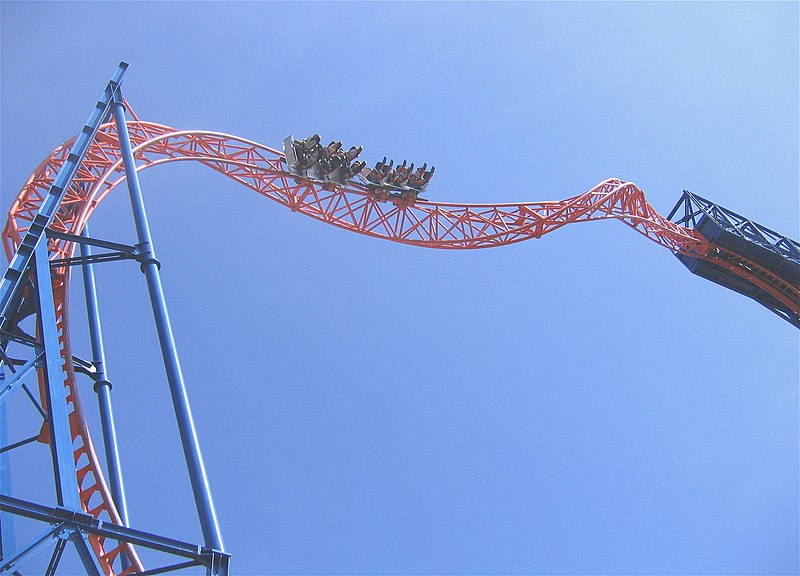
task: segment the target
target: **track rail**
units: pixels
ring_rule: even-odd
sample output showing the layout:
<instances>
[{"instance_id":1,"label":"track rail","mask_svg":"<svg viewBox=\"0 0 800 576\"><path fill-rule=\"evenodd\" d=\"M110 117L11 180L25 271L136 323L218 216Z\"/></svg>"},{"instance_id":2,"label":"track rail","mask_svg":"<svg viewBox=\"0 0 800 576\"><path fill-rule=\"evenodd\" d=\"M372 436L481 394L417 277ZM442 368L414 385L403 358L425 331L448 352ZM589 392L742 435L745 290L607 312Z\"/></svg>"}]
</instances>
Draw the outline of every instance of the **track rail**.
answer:
<instances>
[{"instance_id":1,"label":"track rail","mask_svg":"<svg viewBox=\"0 0 800 576\"><path fill-rule=\"evenodd\" d=\"M559 201L498 204L459 204L418 201L412 204L396 200L381 201L361 185L331 186L311 181L298 181L288 173L283 155L274 149L231 135L205 131L178 131L163 125L136 120L127 123L139 170L171 162L196 161L292 210L349 231L421 247L445 249L474 249L501 246L543 236L569 223L606 219L618 219L644 236L674 252L712 261L768 292L796 313L800 313L800 289L739 255L713 245L695 231L673 223L654 211L637 185L612 178L577 196ZM68 266L53 269L53 283L62 356L67 369L65 382L79 489L84 511L96 518L121 523L103 475L80 404L71 358L67 300L70 275ZM115 125L103 124L63 200L51 226L55 230L78 235L102 199L125 180ZM2 234L4 247L9 258L13 255L70 150L71 140L56 148L34 171L11 206ZM104 539L91 537L92 546L107 574L115 574L111 564L119 554L125 554L132 564L123 574L142 571L141 563L131 546L112 544L107 551ZM49 249L52 260L72 257L76 245L60 238L49 239Z\"/></svg>"}]
</instances>

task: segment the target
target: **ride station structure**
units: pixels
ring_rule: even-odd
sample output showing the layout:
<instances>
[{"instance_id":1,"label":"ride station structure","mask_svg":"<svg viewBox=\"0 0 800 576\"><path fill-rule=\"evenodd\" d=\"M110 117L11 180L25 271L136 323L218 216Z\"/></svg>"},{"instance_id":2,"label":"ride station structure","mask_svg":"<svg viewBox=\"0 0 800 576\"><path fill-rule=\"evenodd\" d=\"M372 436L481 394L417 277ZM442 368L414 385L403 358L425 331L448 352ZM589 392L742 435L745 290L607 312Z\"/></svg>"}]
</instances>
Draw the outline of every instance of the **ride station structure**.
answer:
<instances>
[{"instance_id":1,"label":"ride station structure","mask_svg":"<svg viewBox=\"0 0 800 576\"><path fill-rule=\"evenodd\" d=\"M225 551L170 323L156 254L138 179L138 171L174 161L195 161L292 210L352 232L420 247L457 250L496 247L536 238L572 223L615 218L675 254L693 272L754 299L796 327L800 327L800 244L686 191L667 219L654 210L636 184L609 178L581 195L557 201L492 204L459 204L434 202L421 198L436 169L384 159L368 169L356 145L345 151L340 141L323 146L317 134L302 140L287 137L282 152L233 135L197 130L179 130L139 119L122 97L121 84L128 64L120 64L78 136L58 147L36 168L12 204L1 236L9 261L0 288L0 411L12 396L23 393L38 414L28 437L9 442L6 417L0 418L0 473L7 474L7 453L38 441L48 446L52 457L53 497L47 502L28 502L2 490L0 497L0 574L17 574L32 557L52 548L45 574L56 574L65 547L73 545L87 575L160 574L202 565L208 575L227 575L230 557ZM105 354L93 266L113 260L134 260L144 273L203 541L200 545L130 528L113 416L109 367ZM87 221L106 194L124 182L128 189L138 241L134 246L89 236ZM91 357L76 356L72 351L67 304L71 271L77 266L83 274ZM78 394L78 376L92 380L97 397L105 462L100 462ZM41 523L42 533L17 546L12 527L15 516ZM137 551L141 549L156 550L170 558L164 564L145 567ZM39 387L28 386L35 374Z\"/></svg>"}]
</instances>

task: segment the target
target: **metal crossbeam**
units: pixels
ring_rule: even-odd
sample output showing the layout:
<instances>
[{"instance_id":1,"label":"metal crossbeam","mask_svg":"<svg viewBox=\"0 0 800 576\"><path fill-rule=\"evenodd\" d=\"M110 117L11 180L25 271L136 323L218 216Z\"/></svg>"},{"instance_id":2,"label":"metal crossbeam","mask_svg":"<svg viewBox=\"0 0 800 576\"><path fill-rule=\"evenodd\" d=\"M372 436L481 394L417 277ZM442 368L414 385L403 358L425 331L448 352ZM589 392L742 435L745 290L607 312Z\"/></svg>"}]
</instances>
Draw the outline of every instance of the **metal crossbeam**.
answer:
<instances>
[{"instance_id":1,"label":"metal crossbeam","mask_svg":"<svg viewBox=\"0 0 800 576\"><path fill-rule=\"evenodd\" d=\"M0 338L9 342L13 342L31 347L36 347L38 344L36 340L28 335L18 330L14 333L0 330ZM0 348L0 356L3 360L10 368L13 372L13 362L8 361L5 351Z\"/></svg>"},{"instance_id":2,"label":"metal crossbeam","mask_svg":"<svg viewBox=\"0 0 800 576\"><path fill-rule=\"evenodd\" d=\"M77 235L61 232L48 227L47 232L47 238L55 238L77 243L83 245L88 245L107 249L120 252L127 252L135 255L139 250L134 246L93 238L83 235Z\"/></svg>"},{"instance_id":3,"label":"metal crossbeam","mask_svg":"<svg viewBox=\"0 0 800 576\"><path fill-rule=\"evenodd\" d=\"M0 495L0 510L55 525L59 530L68 530L82 534L117 540L188 559L191 561L145 572L152 574L163 572L166 567L172 570L192 565L201 565L206 567L206 575L211 576L227 576L230 556L224 552L95 519L91 515L75 512L59 507L52 508L5 495ZM45 541L57 531L52 527L41 540Z\"/></svg>"},{"instance_id":4,"label":"metal crossbeam","mask_svg":"<svg viewBox=\"0 0 800 576\"><path fill-rule=\"evenodd\" d=\"M24 365L18 371L14 372L12 378L7 382L5 382L0 390L0 402L4 402L11 394L15 392L18 387L23 384L25 379L32 373L33 369L38 367L38 364L42 354L40 353Z\"/></svg>"},{"instance_id":5,"label":"metal crossbeam","mask_svg":"<svg viewBox=\"0 0 800 576\"><path fill-rule=\"evenodd\" d=\"M7 446L0 447L0 453L8 452L14 449L33 442L38 441L39 435L37 434L20 441L14 443Z\"/></svg>"},{"instance_id":6,"label":"metal crossbeam","mask_svg":"<svg viewBox=\"0 0 800 576\"><path fill-rule=\"evenodd\" d=\"M140 260L142 255L141 250L134 246L103 240L91 238L86 235L75 235L48 228L46 232L47 237L76 243L81 246L81 256L67 258L53 259L50 266L55 267L88 264L119 260L132 259ZM107 253L93 254L83 249L87 246L94 246L112 251Z\"/></svg>"},{"instance_id":7,"label":"metal crossbeam","mask_svg":"<svg viewBox=\"0 0 800 576\"><path fill-rule=\"evenodd\" d=\"M60 259L58 259L51 261L51 266L55 268L63 266L71 266L87 264L91 264L107 262L125 260L136 259L136 256L127 252L114 252L82 257L75 257Z\"/></svg>"},{"instance_id":8,"label":"metal crossbeam","mask_svg":"<svg viewBox=\"0 0 800 576\"><path fill-rule=\"evenodd\" d=\"M53 526L49 527L42 535L34 539L26 546L9 559L0 564L0 574L10 574L12 569L21 567L27 561L40 551L41 547L48 544L54 539L58 538L58 536L64 529L64 523L58 523ZM0 510L5 510L1 507Z\"/></svg>"}]
</instances>

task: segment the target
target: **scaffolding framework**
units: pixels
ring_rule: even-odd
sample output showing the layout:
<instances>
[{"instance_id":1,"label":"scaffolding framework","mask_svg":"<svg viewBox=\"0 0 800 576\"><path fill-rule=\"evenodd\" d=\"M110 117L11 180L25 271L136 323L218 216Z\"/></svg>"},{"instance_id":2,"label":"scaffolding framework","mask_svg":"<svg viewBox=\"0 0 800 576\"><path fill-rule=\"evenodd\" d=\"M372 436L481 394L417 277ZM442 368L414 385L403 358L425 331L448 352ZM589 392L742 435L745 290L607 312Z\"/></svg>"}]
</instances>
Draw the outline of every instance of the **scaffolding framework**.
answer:
<instances>
[{"instance_id":1,"label":"scaffolding framework","mask_svg":"<svg viewBox=\"0 0 800 576\"><path fill-rule=\"evenodd\" d=\"M55 505L26 501L5 493L8 483L4 479L0 507L3 538L0 542L0 574L18 574L28 561L53 546L45 574L56 575L66 546L73 545L86 575L161 574L203 565L208 576L226 576L230 556L225 552L173 337L160 276L160 264L155 255L126 120L126 107L120 86L128 65L122 62L116 70L78 136L72 142L54 178L45 184L47 189L14 249L0 286L0 397L4 411L8 398L23 389L43 419L40 434L0 448L0 457L5 459L9 451L36 440L49 444L53 467ZM145 276L176 419L204 542L201 546L129 528L116 437L93 268L99 262L134 259ZM77 176L81 167L92 161L91 149L102 127L115 127L115 156L120 156L139 242L134 246L90 238L84 221L79 229L58 229L59 217L70 210L70 193L85 192L89 186ZM67 286L71 266L83 268L88 323L93 358L86 361L71 354L67 324ZM86 426L75 386L76 372L91 377L97 392L106 458L107 473L101 468ZM16 516L47 524L43 533L18 547L10 526ZM145 570L135 547L154 549L168 556L167 564ZM27 334L20 325L27 317L36 317L36 335ZM60 257L55 245L68 244L70 254L80 247L79 257ZM26 381L38 373L40 400L31 392ZM109 251L93 256L91 246ZM9 466L3 461L3 475Z\"/></svg>"}]
</instances>

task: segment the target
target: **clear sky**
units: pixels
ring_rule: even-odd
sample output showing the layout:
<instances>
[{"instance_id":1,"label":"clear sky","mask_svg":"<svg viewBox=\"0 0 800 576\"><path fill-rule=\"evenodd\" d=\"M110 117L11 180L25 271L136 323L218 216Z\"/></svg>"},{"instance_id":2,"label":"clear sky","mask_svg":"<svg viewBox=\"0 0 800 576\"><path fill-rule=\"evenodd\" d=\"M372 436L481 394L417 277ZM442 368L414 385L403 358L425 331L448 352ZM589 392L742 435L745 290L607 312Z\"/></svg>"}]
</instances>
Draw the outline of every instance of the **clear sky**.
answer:
<instances>
[{"instance_id":1,"label":"clear sky","mask_svg":"<svg viewBox=\"0 0 800 576\"><path fill-rule=\"evenodd\" d=\"M211 484L234 574L798 574L799 332L754 302L689 273L669 252L613 221L569 226L540 240L484 251L447 252L408 247L349 233L295 214L202 168L186 164L153 169L141 176L166 292ZM427 197L442 201L493 202L560 199L578 194L611 176L636 182L664 215L686 188L795 239L799 238L798 3L1 3L2 211L50 150L79 130L119 60L130 62L123 92L143 120L236 134L277 148L288 133L363 145L368 162L387 156L438 166ZM201 541L141 274L133 263L111 263L97 271L132 526L186 540ZM46 446L34 443L14 453L14 493L52 502ZM96 211L91 232L101 238L134 243L127 196L120 188ZM75 353L89 357L78 277L73 290ZM12 435L28 436L35 421L17 399L9 419ZM96 406L88 380L82 391L86 409Z\"/></svg>"}]
</instances>

